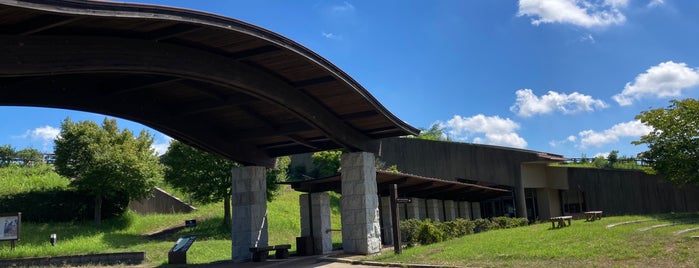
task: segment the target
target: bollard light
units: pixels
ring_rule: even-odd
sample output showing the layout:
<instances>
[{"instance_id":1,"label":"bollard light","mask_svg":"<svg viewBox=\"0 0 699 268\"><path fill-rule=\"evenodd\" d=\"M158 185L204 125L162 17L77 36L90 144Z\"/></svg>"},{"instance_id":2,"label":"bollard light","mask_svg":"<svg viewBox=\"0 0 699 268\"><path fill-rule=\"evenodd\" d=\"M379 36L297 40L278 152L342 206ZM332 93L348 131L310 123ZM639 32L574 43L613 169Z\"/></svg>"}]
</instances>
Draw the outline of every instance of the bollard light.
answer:
<instances>
[{"instance_id":1,"label":"bollard light","mask_svg":"<svg viewBox=\"0 0 699 268\"><path fill-rule=\"evenodd\" d=\"M55 246L56 242L56 234L51 234L50 237L50 242L52 246Z\"/></svg>"}]
</instances>

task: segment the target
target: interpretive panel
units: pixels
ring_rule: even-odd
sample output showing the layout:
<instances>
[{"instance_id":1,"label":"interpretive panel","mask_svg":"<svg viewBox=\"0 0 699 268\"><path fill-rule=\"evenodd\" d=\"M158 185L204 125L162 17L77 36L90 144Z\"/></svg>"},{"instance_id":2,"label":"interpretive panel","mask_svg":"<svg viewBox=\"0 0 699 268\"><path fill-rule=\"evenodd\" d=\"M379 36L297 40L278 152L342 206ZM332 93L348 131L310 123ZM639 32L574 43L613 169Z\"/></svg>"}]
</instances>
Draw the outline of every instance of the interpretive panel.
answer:
<instances>
[{"instance_id":1,"label":"interpretive panel","mask_svg":"<svg viewBox=\"0 0 699 268\"><path fill-rule=\"evenodd\" d=\"M0 241L7 240L19 240L20 236L21 213L0 213Z\"/></svg>"}]
</instances>

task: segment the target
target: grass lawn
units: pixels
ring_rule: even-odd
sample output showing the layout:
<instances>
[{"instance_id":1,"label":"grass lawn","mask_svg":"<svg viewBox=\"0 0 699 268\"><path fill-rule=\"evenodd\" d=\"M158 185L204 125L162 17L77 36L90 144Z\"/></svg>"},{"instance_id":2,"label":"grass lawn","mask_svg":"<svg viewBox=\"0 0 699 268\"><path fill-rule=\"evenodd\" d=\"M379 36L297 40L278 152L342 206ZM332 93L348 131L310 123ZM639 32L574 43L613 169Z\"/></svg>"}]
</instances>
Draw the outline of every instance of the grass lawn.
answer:
<instances>
[{"instance_id":1,"label":"grass lawn","mask_svg":"<svg viewBox=\"0 0 699 268\"><path fill-rule=\"evenodd\" d=\"M598 221L590 222L575 220L570 227L552 230L550 222L512 229L498 230L485 232L426 246L418 246L404 250L402 255L395 255L392 251L376 256L365 257L366 260L401 263L413 263L473 267L559 267L564 266L581 267L699 267L699 240L689 237L699 235L699 230L676 234L678 231L699 227L699 213L667 214L655 216L630 216L608 217ZM607 225L636 220L650 220L608 228ZM662 224L677 224L643 231L638 229Z\"/></svg>"},{"instance_id":2,"label":"grass lawn","mask_svg":"<svg viewBox=\"0 0 699 268\"><path fill-rule=\"evenodd\" d=\"M198 207L198 211L186 214L148 215L144 216L133 213L129 213L123 217L103 221L102 227L95 227L91 221L68 223L35 223L23 222L20 239L14 251L9 251L9 242L0 242L0 259L114 252L145 251L147 256L147 266L155 266L167 263L167 254L178 238L185 235L197 235L197 239L187 254L188 263L197 264L231 259L231 248L230 229L221 227L223 203L217 203ZM268 204L269 244L292 244L292 253L296 249L295 238L300 235L299 204L298 198L300 194L285 186L275 200ZM183 225L185 220L198 218L196 227L181 230L168 239L148 239L146 235L171 227ZM339 208L336 206L331 209L333 229L340 229ZM58 238L56 247L50 245L49 235L56 232ZM341 238L340 232L333 232L334 243L339 243ZM336 201L337 195L332 198Z\"/></svg>"}]
</instances>

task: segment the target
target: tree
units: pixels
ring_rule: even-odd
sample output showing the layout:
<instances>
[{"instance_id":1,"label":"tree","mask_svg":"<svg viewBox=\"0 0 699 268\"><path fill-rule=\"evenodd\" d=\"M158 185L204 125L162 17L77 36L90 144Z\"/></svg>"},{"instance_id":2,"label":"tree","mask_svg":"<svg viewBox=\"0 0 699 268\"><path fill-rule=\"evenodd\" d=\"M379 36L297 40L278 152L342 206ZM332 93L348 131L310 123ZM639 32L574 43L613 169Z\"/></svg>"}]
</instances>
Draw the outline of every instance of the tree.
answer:
<instances>
[{"instance_id":1,"label":"tree","mask_svg":"<svg viewBox=\"0 0 699 268\"><path fill-rule=\"evenodd\" d=\"M115 120L105 118L101 126L91 121L83 121L75 123L67 117L61 125L61 131L55 142L55 167L58 174L72 178L71 186L94 196L94 219L96 226L101 224L102 199L114 195L125 195L130 200L142 198L150 194L153 188L162 177L162 168L154 151L151 147L154 141L147 131L141 131L138 137L134 137L133 133L127 129L120 131Z\"/></svg>"},{"instance_id":2,"label":"tree","mask_svg":"<svg viewBox=\"0 0 699 268\"><path fill-rule=\"evenodd\" d=\"M339 174L340 170L342 150L330 150L328 151L322 151L313 153L312 158L312 163L314 164L315 168L312 175L319 178L327 177L332 176Z\"/></svg>"},{"instance_id":3,"label":"tree","mask_svg":"<svg viewBox=\"0 0 699 268\"><path fill-rule=\"evenodd\" d=\"M10 145L4 145L0 146L0 166L6 166L13 162L15 157L16 152L15 152L14 148Z\"/></svg>"},{"instance_id":4,"label":"tree","mask_svg":"<svg viewBox=\"0 0 699 268\"><path fill-rule=\"evenodd\" d=\"M174 187L190 194L192 199L205 204L219 201L223 199L224 209L223 225L231 226L231 169L240 165L239 164L216 155L201 151L178 141L172 141L167 151L162 157L162 161L165 166L165 181ZM289 161L287 156L286 160L278 160L278 169L267 169L267 199L271 201L275 195L278 187L277 182L285 180L288 168Z\"/></svg>"},{"instance_id":5,"label":"tree","mask_svg":"<svg viewBox=\"0 0 699 268\"><path fill-rule=\"evenodd\" d=\"M441 141L450 141L450 139L446 133L445 132L446 128L440 123L434 123L429 129L421 128L419 128L420 132L417 136L411 136L409 137L428 140Z\"/></svg>"},{"instance_id":6,"label":"tree","mask_svg":"<svg viewBox=\"0 0 699 268\"><path fill-rule=\"evenodd\" d=\"M43 163L43 154L39 151L35 149L27 148L29 149L23 149L16 152L16 158L17 158L21 161L23 166L32 165L38 163Z\"/></svg>"},{"instance_id":7,"label":"tree","mask_svg":"<svg viewBox=\"0 0 699 268\"><path fill-rule=\"evenodd\" d=\"M618 161L618 150L612 150L607 157L607 164L609 168L614 168L615 165Z\"/></svg>"},{"instance_id":8,"label":"tree","mask_svg":"<svg viewBox=\"0 0 699 268\"><path fill-rule=\"evenodd\" d=\"M672 100L671 105L665 108L653 109L642 112L635 118L654 129L648 134L643 136L637 141L631 143L636 145L647 144L648 150L640 153L639 157L649 162L654 171L664 175L667 180L677 185L694 184L699 186L699 101L692 99L686 99L681 101Z\"/></svg>"}]
</instances>

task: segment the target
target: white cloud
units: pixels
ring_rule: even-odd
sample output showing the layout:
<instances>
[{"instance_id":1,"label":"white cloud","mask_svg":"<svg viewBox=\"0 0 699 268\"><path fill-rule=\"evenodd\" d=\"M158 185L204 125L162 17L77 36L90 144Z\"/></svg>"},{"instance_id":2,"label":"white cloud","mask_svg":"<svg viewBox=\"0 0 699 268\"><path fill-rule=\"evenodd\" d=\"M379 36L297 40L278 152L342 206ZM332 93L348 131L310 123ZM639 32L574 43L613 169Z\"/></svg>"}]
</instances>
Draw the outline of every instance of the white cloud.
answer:
<instances>
[{"instance_id":1,"label":"white cloud","mask_svg":"<svg viewBox=\"0 0 699 268\"><path fill-rule=\"evenodd\" d=\"M606 0L602 2L598 1L574 0L520 0L519 5L518 16L529 16L533 18L531 22L534 26L543 23L564 23L571 24L588 28L595 27L602 27L625 22L625 17L619 9L628 6L628 0Z\"/></svg>"},{"instance_id":2,"label":"white cloud","mask_svg":"<svg viewBox=\"0 0 699 268\"><path fill-rule=\"evenodd\" d=\"M162 155L166 152L169 147L170 143L173 139L171 137L164 135L163 136L163 140L160 142L154 142L151 147L153 149L154 149L157 155Z\"/></svg>"},{"instance_id":3,"label":"white cloud","mask_svg":"<svg viewBox=\"0 0 699 268\"><path fill-rule=\"evenodd\" d=\"M503 119L497 116L491 116L487 117L481 114L473 116L466 118L456 115L451 119L447 121L445 125L449 131L449 135L457 140L467 141L471 135L476 136L471 140L475 143L487 144L514 147L517 148L526 148L527 142L515 132L520 127L519 124L509 119Z\"/></svg>"},{"instance_id":4,"label":"white cloud","mask_svg":"<svg viewBox=\"0 0 699 268\"><path fill-rule=\"evenodd\" d=\"M341 35L337 35L333 33L322 32L322 35L326 38L334 40L342 40L342 36Z\"/></svg>"},{"instance_id":5,"label":"white cloud","mask_svg":"<svg viewBox=\"0 0 699 268\"><path fill-rule=\"evenodd\" d=\"M572 114L584 111L592 111L596 108L600 110L609 106L604 101L594 99L590 96L575 92L571 94L560 93L551 91L540 97L536 96L531 89L521 89L516 92L516 101L514 105L510 107L511 111L522 117L530 117L539 114L548 114L557 111L567 114Z\"/></svg>"},{"instance_id":6,"label":"white cloud","mask_svg":"<svg viewBox=\"0 0 699 268\"><path fill-rule=\"evenodd\" d=\"M578 135L580 138L580 148L587 148L591 146L598 147L605 144L616 142L621 138L626 138L630 137L634 138L638 138L651 132L652 128L644 124L640 120L631 121L617 124L608 129L601 132L597 132L593 130L587 130L581 131Z\"/></svg>"},{"instance_id":7,"label":"white cloud","mask_svg":"<svg viewBox=\"0 0 699 268\"><path fill-rule=\"evenodd\" d=\"M55 128L47 125L45 126L36 128L32 130L26 130L24 134L18 136L14 136L13 138L28 139L32 141L37 141L41 142L42 146L41 150L47 152L52 150L51 146L56 137L60 134L60 128Z\"/></svg>"},{"instance_id":8,"label":"white cloud","mask_svg":"<svg viewBox=\"0 0 699 268\"><path fill-rule=\"evenodd\" d=\"M577 141L577 137L573 135L570 135L570 136L563 140L557 140L559 141L553 140L555 141L549 141L549 146L553 147L557 147L567 143L574 143Z\"/></svg>"},{"instance_id":9,"label":"white cloud","mask_svg":"<svg viewBox=\"0 0 699 268\"><path fill-rule=\"evenodd\" d=\"M650 8L661 6L664 4L664 0L651 0L648 4L647 6Z\"/></svg>"},{"instance_id":10,"label":"white cloud","mask_svg":"<svg viewBox=\"0 0 699 268\"><path fill-rule=\"evenodd\" d=\"M340 5L336 5L331 8L333 12L351 12L355 10L355 7L351 4L350 3L345 1L344 3Z\"/></svg>"},{"instance_id":11,"label":"white cloud","mask_svg":"<svg viewBox=\"0 0 699 268\"><path fill-rule=\"evenodd\" d=\"M699 70L688 67L685 63L676 63L672 61L668 61L655 66L651 67L644 73L638 75L633 83L628 82L621 93L612 97L622 106L631 105L634 100L638 100L644 97L653 97L658 98L677 97L681 95L683 90L699 85Z\"/></svg>"}]
</instances>

